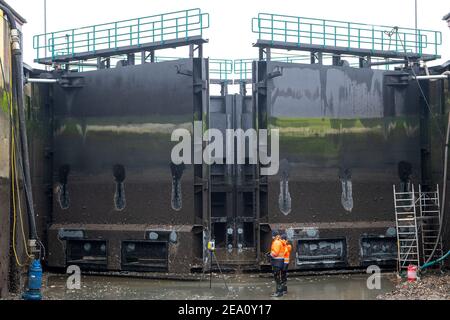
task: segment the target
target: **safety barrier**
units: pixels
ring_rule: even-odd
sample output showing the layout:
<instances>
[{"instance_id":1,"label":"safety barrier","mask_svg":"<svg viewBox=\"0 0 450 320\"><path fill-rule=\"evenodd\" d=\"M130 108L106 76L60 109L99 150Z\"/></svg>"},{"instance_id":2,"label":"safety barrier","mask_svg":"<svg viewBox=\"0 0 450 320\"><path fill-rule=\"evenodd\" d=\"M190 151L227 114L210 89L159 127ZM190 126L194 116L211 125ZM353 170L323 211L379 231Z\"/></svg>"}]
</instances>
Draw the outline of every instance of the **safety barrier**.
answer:
<instances>
[{"instance_id":1,"label":"safety barrier","mask_svg":"<svg viewBox=\"0 0 450 320\"><path fill-rule=\"evenodd\" d=\"M33 46L36 52L36 60L50 58L53 60L59 56L74 56L79 53L94 52L106 49L118 49L122 47L133 46L139 46L150 43L164 43L170 40L181 40L196 36L202 36L204 30L209 28L209 14L202 13L200 9L190 9L181 11L173 12L127 20L119 21L80 28L42 34L34 36L33 41Z\"/></svg>"},{"instance_id":2,"label":"safety barrier","mask_svg":"<svg viewBox=\"0 0 450 320\"><path fill-rule=\"evenodd\" d=\"M438 55L439 48L442 44L442 36L441 32L436 31L369 25L365 24L291 16L266 13L260 13L257 18L253 18L252 23L252 31L258 35L259 40L267 40L273 42L277 42L294 43L299 47L307 45L339 47L350 49L365 49L373 51L393 51L399 53L415 53L420 56L425 55Z\"/></svg>"}]
</instances>

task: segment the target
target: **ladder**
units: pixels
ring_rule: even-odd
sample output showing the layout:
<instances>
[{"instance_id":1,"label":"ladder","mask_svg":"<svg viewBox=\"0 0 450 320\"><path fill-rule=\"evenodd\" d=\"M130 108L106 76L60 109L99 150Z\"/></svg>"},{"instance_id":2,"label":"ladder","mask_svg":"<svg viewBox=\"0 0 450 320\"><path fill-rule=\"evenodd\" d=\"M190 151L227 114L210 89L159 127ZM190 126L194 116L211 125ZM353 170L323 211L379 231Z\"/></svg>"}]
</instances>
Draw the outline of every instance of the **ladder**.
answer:
<instances>
[{"instance_id":1,"label":"ladder","mask_svg":"<svg viewBox=\"0 0 450 320\"><path fill-rule=\"evenodd\" d=\"M419 247L418 229L416 207L416 196L413 185L411 185L410 191L404 192L397 192L395 184L393 188L394 194L394 200L398 248L398 267L399 272L411 265L420 266Z\"/></svg>"},{"instance_id":2,"label":"ladder","mask_svg":"<svg viewBox=\"0 0 450 320\"><path fill-rule=\"evenodd\" d=\"M422 192L420 185L419 188L420 220L423 262L425 262L429 259L438 238L439 233L441 213L439 191L439 185L437 185L436 191L428 192ZM438 243L434 258L439 259L443 254L442 236Z\"/></svg>"}]
</instances>

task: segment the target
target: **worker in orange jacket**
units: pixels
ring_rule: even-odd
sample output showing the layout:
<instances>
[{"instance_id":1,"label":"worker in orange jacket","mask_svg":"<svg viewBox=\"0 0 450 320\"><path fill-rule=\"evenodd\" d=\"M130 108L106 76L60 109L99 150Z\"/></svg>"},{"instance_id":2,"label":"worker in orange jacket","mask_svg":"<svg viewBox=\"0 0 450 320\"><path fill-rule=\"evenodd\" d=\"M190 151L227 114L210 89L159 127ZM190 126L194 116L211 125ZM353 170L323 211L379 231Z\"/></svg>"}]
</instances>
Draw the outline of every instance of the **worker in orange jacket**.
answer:
<instances>
[{"instance_id":1,"label":"worker in orange jacket","mask_svg":"<svg viewBox=\"0 0 450 320\"><path fill-rule=\"evenodd\" d=\"M274 297L279 297L283 296L282 276L282 272L284 265L285 245L281 238L279 231L274 231L272 234L273 239L271 247L271 253L270 251L272 269L276 285L276 291L271 295Z\"/></svg>"},{"instance_id":2,"label":"worker in orange jacket","mask_svg":"<svg viewBox=\"0 0 450 320\"><path fill-rule=\"evenodd\" d=\"M292 245L288 242L286 233L281 236L281 239L283 242L285 248L284 261L284 265L281 273L281 277L283 294L287 294L288 291L287 286L287 275L290 261L290 257L292 249Z\"/></svg>"}]
</instances>

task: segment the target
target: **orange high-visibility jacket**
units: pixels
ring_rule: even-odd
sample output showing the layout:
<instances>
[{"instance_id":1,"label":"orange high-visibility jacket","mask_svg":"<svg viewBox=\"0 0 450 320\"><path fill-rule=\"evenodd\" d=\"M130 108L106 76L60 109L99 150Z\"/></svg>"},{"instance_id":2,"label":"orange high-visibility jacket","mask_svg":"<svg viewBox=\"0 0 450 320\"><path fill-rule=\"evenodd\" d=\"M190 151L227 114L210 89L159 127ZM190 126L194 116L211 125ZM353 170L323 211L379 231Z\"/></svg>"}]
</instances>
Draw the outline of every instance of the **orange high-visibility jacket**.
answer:
<instances>
[{"instance_id":1,"label":"orange high-visibility jacket","mask_svg":"<svg viewBox=\"0 0 450 320\"><path fill-rule=\"evenodd\" d=\"M271 250L271 254L272 258L277 259L284 259L285 251L285 246L282 240L280 239L275 239L272 243Z\"/></svg>"},{"instance_id":2,"label":"orange high-visibility jacket","mask_svg":"<svg viewBox=\"0 0 450 320\"><path fill-rule=\"evenodd\" d=\"M284 262L285 264L289 264L290 260L290 256L292 249L292 245L290 244L286 241L285 242L285 247Z\"/></svg>"}]
</instances>

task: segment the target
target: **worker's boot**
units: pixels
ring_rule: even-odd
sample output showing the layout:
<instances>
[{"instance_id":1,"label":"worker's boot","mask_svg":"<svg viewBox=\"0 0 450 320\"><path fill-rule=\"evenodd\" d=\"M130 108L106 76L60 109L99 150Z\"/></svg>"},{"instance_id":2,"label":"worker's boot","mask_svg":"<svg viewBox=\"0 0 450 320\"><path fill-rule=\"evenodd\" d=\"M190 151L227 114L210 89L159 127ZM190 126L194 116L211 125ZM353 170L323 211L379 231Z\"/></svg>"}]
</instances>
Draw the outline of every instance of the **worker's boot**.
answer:
<instances>
[{"instance_id":1,"label":"worker's boot","mask_svg":"<svg viewBox=\"0 0 450 320\"><path fill-rule=\"evenodd\" d=\"M277 282L276 287L276 292L272 294L272 297L282 297L283 295L283 287L281 283L279 282Z\"/></svg>"},{"instance_id":2,"label":"worker's boot","mask_svg":"<svg viewBox=\"0 0 450 320\"><path fill-rule=\"evenodd\" d=\"M288 289L286 284L283 284L282 289L283 287L283 294L287 294L288 293Z\"/></svg>"},{"instance_id":3,"label":"worker's boot","mask_svg":"<svg viewBox=\"0 0 450 320\"><path fill-rule=\"evenodd\" d=\"M283 293L278 291L274 293L270 296L273 297L282 297L283 295Z\"/></svg>"}]
</instances>

